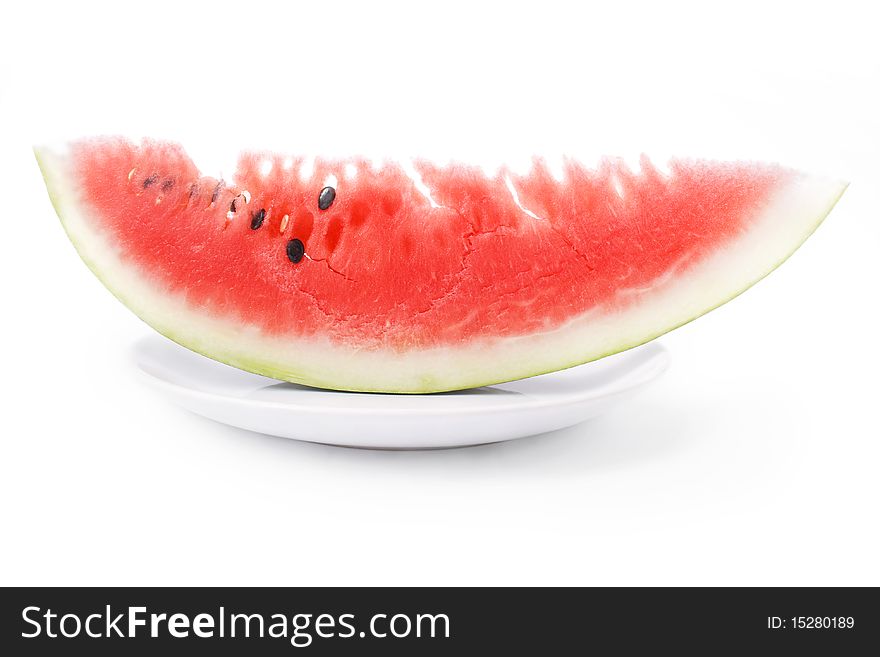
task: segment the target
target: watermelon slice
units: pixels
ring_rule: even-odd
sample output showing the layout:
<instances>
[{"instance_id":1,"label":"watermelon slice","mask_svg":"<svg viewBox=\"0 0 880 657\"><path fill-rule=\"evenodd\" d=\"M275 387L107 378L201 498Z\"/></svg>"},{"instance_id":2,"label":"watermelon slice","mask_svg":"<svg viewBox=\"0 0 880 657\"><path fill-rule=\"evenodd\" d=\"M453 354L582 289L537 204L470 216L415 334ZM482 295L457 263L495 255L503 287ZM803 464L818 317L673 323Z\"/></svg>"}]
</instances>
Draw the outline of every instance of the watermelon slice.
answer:
<instances>
[{"instance_id":1,"label":"watermelon slice","mask_svg":"<svg viewBox=\"0 0 880 657\"><path fill-rule=\"evenodd\" d=\"M643 157L638 173L613 158L592 169L567 159L557 171L538 158L526 175L503 167L492 173L464 164L437 165L423 160L307 159L245 152L231 181L204 176L178 144L103 138L72 143L60 150L37 149L36 154L55 208L83 260L116 296L154 329L192 350L237 367L279 379L341 390L404 392L443 391L492 384L573 366L642 344L730 300L778 266L812 233L841 195L846 185L771 165L675 160L662 172Z\"/></svg>"}]
</instances>

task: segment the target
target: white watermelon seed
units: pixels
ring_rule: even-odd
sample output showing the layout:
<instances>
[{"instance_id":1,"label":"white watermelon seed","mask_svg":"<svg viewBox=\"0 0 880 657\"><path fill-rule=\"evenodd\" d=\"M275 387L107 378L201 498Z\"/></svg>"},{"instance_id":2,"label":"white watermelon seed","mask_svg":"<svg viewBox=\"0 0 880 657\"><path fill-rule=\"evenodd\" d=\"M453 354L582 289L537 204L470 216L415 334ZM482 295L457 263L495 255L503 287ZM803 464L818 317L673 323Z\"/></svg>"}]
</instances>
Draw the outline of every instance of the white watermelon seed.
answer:
<instances>
[{"instance_id":1,"label":"white watermelon seed","mask_svg":"<svg viewBox=\"0 0 880 657\"><path fill-rule=\"evenodd\" d=\"M619 198L624 198L625 192L623 185L620 179L616 173L612 172L611 177L612 186L615 192Z\"/></svg>"}]
</instances>

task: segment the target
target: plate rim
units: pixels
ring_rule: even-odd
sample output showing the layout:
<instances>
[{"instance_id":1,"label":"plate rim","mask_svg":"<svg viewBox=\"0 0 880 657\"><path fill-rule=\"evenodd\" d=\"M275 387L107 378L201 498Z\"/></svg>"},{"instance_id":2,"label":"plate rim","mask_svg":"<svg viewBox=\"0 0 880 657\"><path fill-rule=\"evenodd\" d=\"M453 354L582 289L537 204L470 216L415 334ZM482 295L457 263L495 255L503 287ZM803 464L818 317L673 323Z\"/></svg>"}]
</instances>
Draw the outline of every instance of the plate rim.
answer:
<instances>
[{"instance_id":1,"label":"plate rim","mask_svg":"<svg viewBox=\"0 0 880 657\"><path fill-rule=\"evenodd\" d=\"M433 410L413 408L341 407L332 409L308 405L298 401L279 401L243 398L204 390L177 383L147 371L142 364L142 353L146 345L154 340L156 336L144 336L135 341L129 348L129 359L138 377L154 388L169 388L173 392L215 401L221 401L247 407L260 407L277 409L294 410L312 415L340 414L345 415L458 415L504 413L570 405L596 396L589 394L590 388L586 388L563 399L548 399L534 398L525 400L515 406L471 406ZM640 366L653 365L648 376L641 376L631 383L599 397L604 398L613 398L655 381L670 367L670 351L656 340L617 353L629 352L635 349L653 349L654 353ZM314 387L317 392L327 392L343 394L376 394L388 397L429 397L435 393L409 393L403 394L329 390ZM196 352L191 352L201 358L222 364ZM603 360L597 359L573 367ZM571 368L565 368L547 374L564 371ZM514 381L496 383L500 385Z\"/></svg>"}]
</instances>

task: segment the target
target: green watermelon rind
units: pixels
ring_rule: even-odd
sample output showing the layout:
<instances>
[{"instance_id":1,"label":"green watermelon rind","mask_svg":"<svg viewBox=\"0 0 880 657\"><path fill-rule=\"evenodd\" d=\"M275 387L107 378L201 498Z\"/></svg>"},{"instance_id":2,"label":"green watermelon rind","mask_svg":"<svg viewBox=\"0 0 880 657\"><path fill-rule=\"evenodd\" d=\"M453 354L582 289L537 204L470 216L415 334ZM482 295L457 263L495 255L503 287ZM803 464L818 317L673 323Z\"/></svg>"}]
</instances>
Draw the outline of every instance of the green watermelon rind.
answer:
<instances>
[{"instance_id":1,"label":"green watermelon rind","mask_svg":"<svg viewBox=\"0 0 880 657\"><path fill-rule=\"evenodd\" d=\"M79 255L103 285L142 320L169 339L193 351L226 364L275 379L340 390L403 393L438 392L484 386L573 367L642 345L690 322L737 297L784 263L822 223L847 188L847 183L797 175L792 182L794 205L802 195L809 200L795 217L779 226L794 228L775 252L740 281L728 285L729 291L711 295L712 299L677 318L669 311L670 321L658 321L652 330L635 331L636 336L624 337L627 323L620 320L620 338L605 346L591 349L576 341L576 323L590 322L589 317L576 317L567 325L539 335L506 338L455 348L444 348L437 352L365 354L356 349L306 339L294 346L286 339L283 349L299 354L279 364L271 340L237 324L203 316L169 291L154 289L123 264L106 241L83 216L88 212L67 169L65 157L48 148L33 149L56 213ZM461 369L451 368L440 360L449 359ZM574 326L570 341L563 333ZM613 325L606 334L617 336ZM747 254L734 254L734 258L744 259ZM339 365L327 367L335 359ZM662 306L657 314L668 312ZM140 296L135 288L142 287Z\"/></svg>"}]
</instances>

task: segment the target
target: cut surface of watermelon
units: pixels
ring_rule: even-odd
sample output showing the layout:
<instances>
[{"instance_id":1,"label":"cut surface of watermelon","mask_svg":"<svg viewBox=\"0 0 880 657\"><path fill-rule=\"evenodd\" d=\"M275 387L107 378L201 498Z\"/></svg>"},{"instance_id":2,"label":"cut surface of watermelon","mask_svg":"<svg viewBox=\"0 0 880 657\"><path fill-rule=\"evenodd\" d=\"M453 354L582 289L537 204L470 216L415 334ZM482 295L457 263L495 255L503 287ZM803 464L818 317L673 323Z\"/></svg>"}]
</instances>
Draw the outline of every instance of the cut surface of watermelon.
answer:
<instances>
[{"instance_id":1,"label":"cut surface of watermelon","mask_svg":"<svg viewBox=\"0 0 880 657\"><path fill-rule=\"evenodd\" d=\"M74 142L61 149L35 149L53 204L79 254L106 286L145 322L180 344L224 363L275 378L333 389L398 392L431 392L486 385L569 367L642 344L726 302L772 271L812 233L842 193L846 185L772 165L673 159L663 173L642 157L638 173L610 157L593 169L568 159L558 174L538 158L526 174L504 168L492 173L464 164L437 165L424 160L307 159L264 153L244 153L230 181L204 176L179 145L163 142L103 138Z\"/></svg>"}]
</instances>

